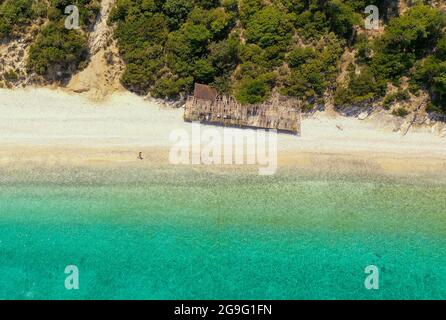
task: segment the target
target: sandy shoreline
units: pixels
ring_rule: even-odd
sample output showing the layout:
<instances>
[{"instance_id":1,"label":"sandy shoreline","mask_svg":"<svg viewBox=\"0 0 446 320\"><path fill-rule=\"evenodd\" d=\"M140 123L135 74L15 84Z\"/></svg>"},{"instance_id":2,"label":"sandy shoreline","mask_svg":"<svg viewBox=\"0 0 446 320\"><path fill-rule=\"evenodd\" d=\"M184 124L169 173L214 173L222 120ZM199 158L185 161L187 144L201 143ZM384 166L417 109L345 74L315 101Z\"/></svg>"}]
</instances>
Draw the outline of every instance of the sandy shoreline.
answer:
<instances>
[{"instance_id":1,"label":"sandy shoreline","mask_svg":"<svg viewBox=\"0 0 446 320\"><path fill-rule=\"evenodd\" d=\"M116 93L104 102L92 102L81 95L67 93L61 90L29 89L12 90L0 89L0 166L19 165L23 166L36 164L45 165L111 165L116 164L139 165L167 164L169 150L173 144L169 137L172 131L179 130L191 131L191 124L183 122L182 109L167 108L129 93ZM405 136L392 131L392 127L377 119L360 120L321 113L303 121L302 138L281 133L278 138L279 166L320 167L335 168L347 163L357 166L367 164L386 171L404 172L419 171L434 172L446 169L446 139L425 129L412 130ZM144 164L136 158L139 152L143 152L145 159ZM211 127L217 130L224 129Z\"/></svg>"}]
</instances>

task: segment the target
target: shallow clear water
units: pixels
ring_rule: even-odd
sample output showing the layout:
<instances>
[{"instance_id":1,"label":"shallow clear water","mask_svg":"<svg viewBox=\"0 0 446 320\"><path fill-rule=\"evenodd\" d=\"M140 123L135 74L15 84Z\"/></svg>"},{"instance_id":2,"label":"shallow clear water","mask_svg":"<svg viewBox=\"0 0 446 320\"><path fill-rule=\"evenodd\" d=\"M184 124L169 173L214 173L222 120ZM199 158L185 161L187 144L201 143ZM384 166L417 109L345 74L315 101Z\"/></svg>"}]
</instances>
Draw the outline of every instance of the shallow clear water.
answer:
<instances>
[{"instance_id":1,"label":"shallow clear water","mask_svg":"<svg viewBox=\"0 0 446 320\"><path fill-rule=\"evenodd\" d=\"M353 175L333 176L283 171L273 177L259 177L249 172L206 173L199 170L184 172L156 169L110 170L72 170L64 172L30 170L26 172L2 172L0 188L0 299L318 299L446 299L446 184L385 177ZM364 289L365 269L369 264L380 267L380 289L371 291ZM65 290L65 267L74 264L80 268L80 290Z\"/></svg>"}]
</instances>

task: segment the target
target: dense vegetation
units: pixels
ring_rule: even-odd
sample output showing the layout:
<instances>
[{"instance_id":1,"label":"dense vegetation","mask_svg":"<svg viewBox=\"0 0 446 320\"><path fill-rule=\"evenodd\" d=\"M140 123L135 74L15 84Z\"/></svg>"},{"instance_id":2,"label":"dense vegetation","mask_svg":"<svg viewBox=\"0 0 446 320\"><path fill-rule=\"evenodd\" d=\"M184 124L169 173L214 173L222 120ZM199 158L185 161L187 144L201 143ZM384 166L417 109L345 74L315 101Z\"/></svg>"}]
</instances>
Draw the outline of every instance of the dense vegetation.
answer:
<instances>
[{"instance_id":1,"label":"dense vegetation","mask_svg":"<svg viewBox=\"0 0 446 320\"><path fill-rule=\"evenodd\" d=\"M431 97L430 111L446 111L446 36L443 35L441 39L437 43L436 47L432 54L429 55L424 59L417 62L412 73L412 82L415 93L418 88L423 87L427 89Z\"/></svg>"},{"instance_id":2,"label":"dense vegetation","mask_svg":"<svg viewBox=\"0 0 446 320\"><path fill-rule=\"evenodd\" d=\"M446 23L445 14L428 5L417 5L407 11L404 15L392 19L387 26L383 35L374 42L367 42L366 38L360 38L355 45L358 50L356 63L360 73L356 73L356 67L352 65L349 74L349 82L347 87L339 86L335 96L335 101L339 104L349 104L372 100L386 94L387 86L390 82L399 88L403 75L411 78L409 89L413 94L417 94L420 88L424 87L430 93L433 102L432 109L446 108L446 85L445 61L446 37L444 30ZM386 97L385 102L390 102L395 95L393 94ZM409 98L407 91L404 97Z\"/></svg>"},{"instance_id":3,"label":"dense vegetation","mask_svg":"<svg viewBox=\"0 0 446 320\"><path fill-rule=\"evenodd\" d=\"M135 92L163 98L177 98L190 93L195 82L209 84L222 93L234 95L241 103L260 103L276 93L300 99L310 108L332 98L336 107L369 105L373 102L379 102L389 110L396 102L407 101L426 91L431 97L430 111L446 111L446 14L433 6L430 1L412 1L412 6L402 14L398 14L395 0L137 0L117 0L108 21L115 29L115 35L125 66L121 81L126 88ZM88 59L87 36L99 12L100 0L0 0L0 40L10 38L24 32L27 26L40 17L48 19L29 51L28 69L51 80L64 79L85 66ZM364 31L364 8L371 4L379 6L385 29L372 33ZM81 27L78 31L64 29L65 7L73 4L80 8ZM354 55L348 66L343 65L341 74L341 57L347 50ZM401 116L405 112L392 110Z\"/></svg>"},{"instance_id":4,"label":"dense vegetation","mask_svg":"<svg viewBox=\"0 0 446 320\"><path fill-rule=\"evenodd\" d=\"M335 77L337 69L336 64L348 38L352 36L354 24L361 22L361 16L354 11L359 7L355 1L342 1L336 0L324 1L275 0L271 3L260 0L187 1L183 0L118 0L110 19L110 23L117 23L116 36L127 67L122 80L123 84L130 89L140 93L149 92L158 97L174 97L190 91L194 82L209 83L221 92L234 94L238 100L244 103L254 103L263 101L268 98L275 87L285 94L314 101L321 96ZM309 47L297 45L299 39L304 41Z\"/></svg>"},{"instance_id":5,"label":"dense vegetation","mask_svg":"<svg viewBox=\"0 0 446 320\"><path fill-rule=\"evenodd\" d=\"M48 9L48 15L49 23L45 25L30 49L28 64L29 70L52 80L59 80L69 76L75 71L83 67L88 57L88 52L87 39L85 32L94 22L100 9L99 1L95 0L52 0ZM70 29L66 29L64 24L66 17L64 10L69 5L74 5L78 6L80 13L80 30Z\"/></svg>"},{"instance_id":6,"label":"dense vegetation","mask_svg":"<svg viewBox=\"0 0 446 320\"><path fill-rule=\"evenodd\" d=\"M435 104L444 108L445 86L444 38L445 17L443 13L427 4L417 4L402 16L392 17L389 12L393 1L315 0L207 0L118 0L109 22L116 25L116 37L127 68L121 82L129 89L142 94L150 93L157 97L175 97L191 91L194 82L210 84L223 93L233 94L241 103L256 103L264 101L275 91L307 101L310 106L321 102L326 92L334 92L334 103L339 106L369 102L386 96L388 84L400 85L402 76L410 76L413 80L410 87L414 94L423 86L429 91ZM363 10L369 3L381 7L384 19L388 24L383 35L375 40L369 40L364 34L355 31L363 22ZM350 65L346 83L336 83L339 72L339 59L347 46L357 50L355 61ZM396 93L386 97L386 103L394 101ZM410 98L407 89L398 97Z\"/></svg>"},{"instance_id":7,"label":"dense vegetation","mask_svg":"<svg viewBox=\"0 0 446 320\"><path fill-rule=\"evenodd\" d=\"M20 35L28 25L38 18L45 15L47 8L46 4L36 0L0 0L0 40L10 37L14 37Z\"/></svg>"},{"instance_id":8,"label":"dense vegetation","mask_svg":"<svg viewBox=\"0 0 446 320\"><path fill-rule=\"evenodd\" d=\"M127 0L119 0L109 21L117 24L116 35L127 66L123 79L123 84L132 90L142 93L150 92L158 97L174 97L183 92L189 92L195 81L211 84L221 92L232 92L240 102L249 103L261 102L269 96L273 88L279 83L286 94L313 98L314 96L323 92L334 72L335 61L340 54L343 43L333 32L343 36L352 32L353 18L349 16L351 8L338 1L330 1L319 6L318 1L295 1L277 0L271 5L259 0L194 1L176 0L157 1ZM293 45L298 29L309 38L318 39L319 45L315 50L299 52L301 48ZM332 22L327 16L317 16L317 9L326 10L328 15L337 10L345 15L336 15ZM288 53L291 70L287 70L286 65ZM325 76L320 72L327 67L329 75ZM308 81L310 88L302 88Z\"/></svg>"}]
</instances>

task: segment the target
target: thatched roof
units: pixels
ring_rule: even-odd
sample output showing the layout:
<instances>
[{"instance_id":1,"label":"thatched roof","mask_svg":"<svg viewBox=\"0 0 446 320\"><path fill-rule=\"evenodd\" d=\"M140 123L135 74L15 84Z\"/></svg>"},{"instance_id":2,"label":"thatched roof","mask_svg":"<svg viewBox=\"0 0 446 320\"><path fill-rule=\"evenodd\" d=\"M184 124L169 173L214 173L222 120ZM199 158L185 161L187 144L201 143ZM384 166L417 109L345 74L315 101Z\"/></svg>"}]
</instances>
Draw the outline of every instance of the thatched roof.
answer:
<instances>
[{"instance_id":1,"label":"thatched roof","mask_svg":"<svg viewBox=\"0 0 446 320\"><path fill-rule=\"evenodd\" d=\"M214 101L217 97L218 94L216 90L207 85L200 84L196 83L195 85L194 94L194 98L202 100Z\"/></svg>"}]
</instances>

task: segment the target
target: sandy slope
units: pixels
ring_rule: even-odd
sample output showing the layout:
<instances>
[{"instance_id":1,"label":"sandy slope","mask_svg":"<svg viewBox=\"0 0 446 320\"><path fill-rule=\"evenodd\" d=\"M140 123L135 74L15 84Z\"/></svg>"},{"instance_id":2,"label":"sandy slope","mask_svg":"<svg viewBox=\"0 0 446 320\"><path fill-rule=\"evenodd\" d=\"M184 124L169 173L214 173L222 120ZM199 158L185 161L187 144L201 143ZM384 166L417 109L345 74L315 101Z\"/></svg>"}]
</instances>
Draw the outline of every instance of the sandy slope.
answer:
<instances>
[{"instance_id":1,"label":"sandy slope","mask_svg":"<svg viewBox=\"0 0 446 320\"><path fill-rule=\"evenodd\" d=\"M40 160L62 155L73 161L96 162L135 161L137 152L144 151L145 155L155 161L165 161L172 142L168 139L173 130L184 130L191 133L191 124L182 122L182 109L167 108L128 93L116 93L107 100L95 103L79 95L45 89L27 89L13 90L0 89L0 158L4 163L13 162L26 162L39 158ZM395 131L378 116L365 120L350 118L329 116L321 113L304 120L302 137L280 134L278 141L279 156L282 164L306 163L311 166L321 162L332 163L334 158L341 162L349 157L359 160L370 161L375 160L389 170L405 168L420 167L434 169L444 168L446 161L446 139L431 133L427 129L409 132L405 137ZM210 126L202 126L202 128L222 131L223 129Z\"/></svg>"},{"instance_id":2,"label":"sandy slope","mask_svg":"<svg viewBox=\"0 0 446 320\"><path fill-rule=\"evenodd\" d=\"M101 11L97 22L94 27L94 29L89 35L89 48L91 56L87 67L72 77L67 87L68 90L78 93L82 93L90 99L98 101L103 100L114 92L123 90L119 80L124 69L124 66L117 47L116 42L113 38L113 31L111 27L106 24L113 6L116 0L101 0Z\"/></svg>"}]
</instances>

